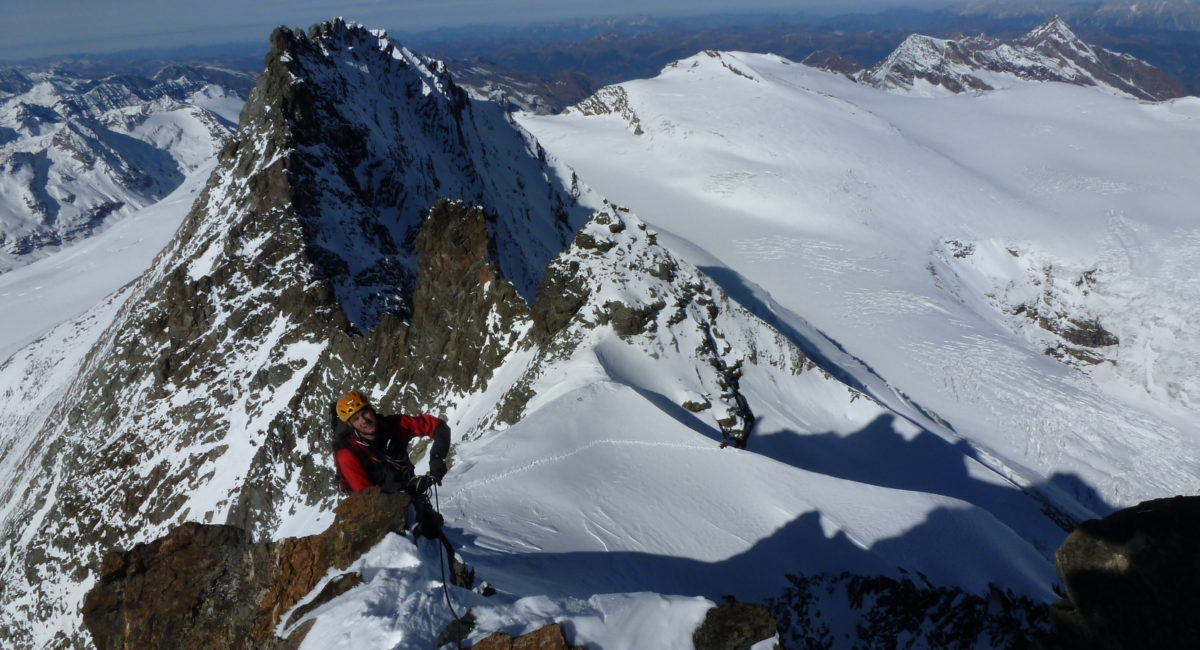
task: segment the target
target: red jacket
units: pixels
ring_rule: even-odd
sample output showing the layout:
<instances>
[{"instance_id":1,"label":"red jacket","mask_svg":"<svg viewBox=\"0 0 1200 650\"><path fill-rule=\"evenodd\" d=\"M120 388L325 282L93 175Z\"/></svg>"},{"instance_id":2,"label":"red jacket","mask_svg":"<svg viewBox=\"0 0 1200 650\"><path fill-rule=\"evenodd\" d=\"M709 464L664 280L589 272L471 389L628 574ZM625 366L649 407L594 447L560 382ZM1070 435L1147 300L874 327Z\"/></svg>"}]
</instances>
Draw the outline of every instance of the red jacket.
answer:
<instances>
[{"instance_id":1,"label":"red jacket","mask_svg":"<svg viewBox=\"0 0 1200 650\"><path fill-rule=\"evenodd\" d=\"M441 420L431 415L423 414L418 416L400 415L378 416L378 427L375 440L369 441L352 432L344 437L343 442L335 452L334 459L339 478L350 491L356 492L372 485L388 486L388 477L395 476L400 482L400 488L412 477L414 469L407 452L408 443L415 437L434 437L440 428L445 434L436 438L431 454L443 458L449 445L449 431Z\"/></svg>"}]
</instances>

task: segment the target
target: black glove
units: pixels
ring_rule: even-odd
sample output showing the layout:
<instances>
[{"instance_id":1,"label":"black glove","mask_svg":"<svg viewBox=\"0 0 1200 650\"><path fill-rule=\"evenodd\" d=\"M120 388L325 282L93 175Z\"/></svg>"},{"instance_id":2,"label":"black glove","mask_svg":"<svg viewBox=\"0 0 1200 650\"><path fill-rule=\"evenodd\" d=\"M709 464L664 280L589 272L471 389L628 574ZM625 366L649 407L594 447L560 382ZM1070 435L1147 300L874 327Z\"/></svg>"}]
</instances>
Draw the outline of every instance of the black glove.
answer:
<instances>
[{"instance_id":1,"label":"black glove","mask_svg":"<svg viewBox=\"0 0 1200 650\"><path fill-rule=\"evenodd\" d=\"M448 471L447 469L445 460L442 458L433 457L430 461L430 471L429 475L432 477L436 484L441 485L442 480Z\"/></svg>"},{"instance_id":2,"label":"black glove","mask_svg":"<svg viewBox=\"0 0 1200 650\"><path fill-rule=\"evenodd\" d=\"M418 476L408 482L407 491L414 494L422 494L430 490L437 480L427 473L426 475Z\"/></svg>"}]
</instances>

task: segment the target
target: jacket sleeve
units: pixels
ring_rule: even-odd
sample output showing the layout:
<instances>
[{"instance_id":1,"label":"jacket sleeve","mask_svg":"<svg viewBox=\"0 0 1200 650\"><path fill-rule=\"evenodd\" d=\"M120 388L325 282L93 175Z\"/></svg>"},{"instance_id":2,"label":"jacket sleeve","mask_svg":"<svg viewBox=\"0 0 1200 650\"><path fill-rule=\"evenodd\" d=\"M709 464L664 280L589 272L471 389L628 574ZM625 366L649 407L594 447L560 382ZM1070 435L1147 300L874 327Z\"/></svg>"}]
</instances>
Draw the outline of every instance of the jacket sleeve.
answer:
<instances>
[{"instance_id":1,"label":"jacket sleeve","mask_svg":"<svg viewBox=\"0 0 1200 650\"><path fill-rule=\"evenodd\" d=\"M429 437L434 439L430 453L433 458L444 459L449 450L451 433L447 424L441 420L429 414L424 414L416 416L401 415L399 425L410 435L416 437Z\"/></svg>"},{"instance_id":2,"label":"jacket sleeve","mask_svg":"<svg viewBox=\"0 0 1200 650\"><path fill-rule=\"evenodd\" d=\"M342 448L335 453L335 460L338 470L349 485L352 491L357 492L373 485L357 457L348 449Z\"/></svg>"}]
</instances>

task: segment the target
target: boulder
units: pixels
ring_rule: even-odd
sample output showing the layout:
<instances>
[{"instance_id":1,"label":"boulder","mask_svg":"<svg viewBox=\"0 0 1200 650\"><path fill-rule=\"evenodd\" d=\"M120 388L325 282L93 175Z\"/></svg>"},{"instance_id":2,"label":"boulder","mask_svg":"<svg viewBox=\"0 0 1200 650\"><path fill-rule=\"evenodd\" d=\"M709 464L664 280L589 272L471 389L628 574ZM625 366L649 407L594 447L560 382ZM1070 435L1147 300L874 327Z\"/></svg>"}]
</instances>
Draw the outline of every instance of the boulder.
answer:
<instances>
[{"instance_id":1,"label":"boulder","mask_svg":"<svg viewBox=\"0 0 1200 650\"><path fill-rule=\"evenodd\" d=\"M1107 650L1152 648L1159 650L1200 648L1200 623L1195 614L1200 608L1200 497L1176 497L1145 502L1101 519L1084 522L1069 536L1056 553L1056 567L1067 597L1054 606L1050 647Z\"/></svg>"}]
</instances>

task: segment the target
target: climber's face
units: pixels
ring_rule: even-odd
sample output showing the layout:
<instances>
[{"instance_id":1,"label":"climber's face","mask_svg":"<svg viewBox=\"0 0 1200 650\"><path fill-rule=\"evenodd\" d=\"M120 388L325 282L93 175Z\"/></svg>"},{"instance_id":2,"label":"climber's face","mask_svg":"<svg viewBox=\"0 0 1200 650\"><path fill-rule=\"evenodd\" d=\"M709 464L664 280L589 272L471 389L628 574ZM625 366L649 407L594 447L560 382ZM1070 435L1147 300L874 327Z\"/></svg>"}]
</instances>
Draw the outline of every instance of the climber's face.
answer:
<instances>
[{"instance_id":1,"label":"climber's face","mask_svg":"<svg viewBox=\"0 0 1200 650\"><path fill-rule=\"evenodd\" d=\"M364 437L373 438L377 429L376 414L372 408L368 406L363 408L351 418L350 425Z\"/></svg>"}]
</instances>

